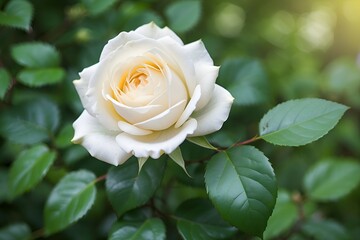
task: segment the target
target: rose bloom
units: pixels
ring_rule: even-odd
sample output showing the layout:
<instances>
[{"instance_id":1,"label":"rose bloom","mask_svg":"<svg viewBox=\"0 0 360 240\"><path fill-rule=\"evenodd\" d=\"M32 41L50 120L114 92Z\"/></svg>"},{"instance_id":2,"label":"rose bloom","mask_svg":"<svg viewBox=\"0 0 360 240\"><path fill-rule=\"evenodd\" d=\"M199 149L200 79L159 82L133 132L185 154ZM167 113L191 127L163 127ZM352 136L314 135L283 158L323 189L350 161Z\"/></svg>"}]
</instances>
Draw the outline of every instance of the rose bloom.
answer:
<instances>
[{"instance_id":1,"label":"rose bloom","mask_svg":"<svg viewBox=\"0 0 360 240\"><path fill-rule=\"evenodd\" d=\"M93 157L114 165L122 164L133 155L139 158L158 158L164 153L168 154L172 152L188 137L202 136L219 130L228 117L233 100L229 92L215 83L219 69L214 63L201 40L184 45L179 37L169 28L159 28L155 23L149 23L129 32L122 32L106 44L102 50L99 62L83 70L80 74L80 79L73 81L85 109L73 125L75 132L73 142L84 146Z\"/></svg>"}]
</instances>

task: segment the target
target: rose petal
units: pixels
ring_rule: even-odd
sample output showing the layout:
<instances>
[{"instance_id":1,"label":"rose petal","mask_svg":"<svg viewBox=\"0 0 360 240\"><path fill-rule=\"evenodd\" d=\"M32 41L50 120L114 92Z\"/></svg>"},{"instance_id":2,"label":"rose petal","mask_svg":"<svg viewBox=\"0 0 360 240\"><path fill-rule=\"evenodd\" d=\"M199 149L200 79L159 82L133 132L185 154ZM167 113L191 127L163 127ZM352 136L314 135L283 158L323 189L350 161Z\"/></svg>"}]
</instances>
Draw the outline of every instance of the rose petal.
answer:
<instances>
[{"instance_id":1,"label":"rose petal","mask_svg":"<svg viewBox=\"0 0 360 240\"><path fill-rule=\"evenodd\" d=\"M212 59L207 50L205 47L205 46L201 40L199 40L185 45L184 48L184 49L189 57L195 62L193 63L200 62L201 62L208 65L212 65L214 64Z\"/></svg>"},{"instance_id":2,"label":"rose petal","mask_svg":"<svg viewBox=\"0 0 360 240\"><path fill-rule=\"evenodd\" d=\"M227 120L231 107L234 98L231 95L228 91L219 85L215 85L214 91L212 95L211 99L205 107L199 111L194 112L191 117L195 118L198 122L198 126L194 133L190 135L191 137L196 136L201 136L209 134L214 132L220 129L225 121Z\"/></svg>"},{"instance_id":3,"label":"rose petal","mask_svg":"<svg viewBox=\"0 0 360 240\"><path fill-rule=\"evenodd\" d=\"M148 135L154 132L152 132L152 131L139 128L133 125L123 121L119 121L118 124L119 128L123 131L129 134L139 136Z\"/></svg>"},{"instance_id":4,"label":"rose petal","mask_svg":"<svg viewBox=\"0 0 360 240\"><path fill-rule=\"evenodd\" d=\"M80 116L73 124L75 132L74 138L72 140L73 143L80 144L85 147L92 156L98 159L116 166L125 162L129 157L130 159L131 154L127 153L117 144L116 140L116 136L120 133L111 131L106 129L93 117L85 110Z\"/></svg>"},{"instance_id":5,"label":"rose petal","mask_svg":"<svg viewBox=\"0 0 360 240\"><path fill-rule=\"evenodd\" d=\"M190 116L196 108L196 106L201 96L201 89L199 85L195 88L194 93L184 111L178 120L175 125L175 128L177 128L181 126Z\"/></svg>"},{"instance_id":6,"label":"rose petal","mask_svg":"<svg viewBox=\"0 0 360 240\"><path fill-rule=\"evenodd\" d=\"M201 63L199 63L195 65L195 67L201 89L201 97L196 107L196 110L199 110L206 106L207 104L213 96L214 86L215 88L215 82L218 75L219 69L219 67L210 65L206 65Z\"/></svg>"},{"instance_id":7,"label":"rose petal","mask_svg":"<svg viewBox=\"0 0 360 240\"><path fill-rule=\"evenodd\" d=\"M109 53L124 45L130 41L142 39L145 37L153 39L158 39L164 37L170 37L178 43L178 44L183 45L182 41L173 31L166 27L160 29L155 23L151 22L140 27L134 31L126 32L122 32L118 35L110 40L108 42L104 47L101 53L100 60L101 60L107 57Z\"/></svg>"},{"instance_id":8,"label":"rose petal","mask_svg":"<svg viewBox=\"0 0 360 240\"><path fill-rule=\"evenodd\" d=\"M186 105L186 100L184 100L180 102L171 107L170 108L154 117L142 122L134 124L136 126L144 129L158 131L166 129L173 125L179 118L182 112L183 112Z\"/></svg>"},{"instance_id":9,"label":"rose petal","mask_svg":"<svg viewBox=\"0 0 360 240\"><path fill-rule=\"evenodd\" d=\"M142 122L159 114L165 110L164 106L160 105L149 105L141 107L130 107L120 103L109 96L108 95L108 99L112 102L114 107L118 114L124 118L127 121L133 124L137 123Z\"/></svg>"},{"instance_id":10,"label":"rose petal","mask_svg":"<svg viewBox=\"0 0 360 240\"><path fill-rule=\"evenodd\" d=\"M92 104L89 101L86 95L91 77L93 76L97 68L98 64L95 64L87 68L83 69L83 71L79 73L80 77L80 79L78 80L74 80L73 83L77 91L82 104L85 109L92 115L94 115L91 108Z\"/></svg>"},{"instance_id":11,"label":"rose petal","mask_svg":"<svg viewBox=\"0 0 360 240\"><path fill-rule=\"evenodd\" d=\"M183 43L181 39L170 29L167 27L161 28L157 26L154 22L149 22L151 23L147 24L141 26L135 30L135 32L144 36L154 39L159 39L163 37L170 37L177 42L182 45L183 45Z\"/></svg>"},{"instance_id":12,"label":"rose petal","mask_svg":"<svg viewBox=\"0 0 360 240\"><path fill-rule=\"evenodd\" d=\"M155 132L152 134L144 136L134 136L124 133L119 134L116 138L117 143L127 152L132 154L139 158L142 157L150 157L155 159L160 157L164 153L168 154L174 151L185 139L188 135L193 133L197 126L197 122L193 119L190 119L179 128L172 127L163 131Z\"/></svg>"}]
</instances>

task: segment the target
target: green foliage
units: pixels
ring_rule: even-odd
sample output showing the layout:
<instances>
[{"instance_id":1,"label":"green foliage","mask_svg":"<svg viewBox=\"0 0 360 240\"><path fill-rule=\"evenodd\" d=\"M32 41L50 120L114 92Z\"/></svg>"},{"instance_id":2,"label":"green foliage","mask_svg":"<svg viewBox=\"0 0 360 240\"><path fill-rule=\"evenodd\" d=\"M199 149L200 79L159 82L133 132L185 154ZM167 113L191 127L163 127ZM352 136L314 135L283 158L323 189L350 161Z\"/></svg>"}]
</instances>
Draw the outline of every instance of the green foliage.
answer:
<instances>
[{"instance_id":1,"label":"green foliage","mask_svg":"<svg viewBox=\"0 0 360 240\"><path fill-rule=\"evenodd\" d=\"M180 33L188 31L194 27L199 21L201 16L202 8L200 0L187 0L183 1L178 1L173 3L166 8L165 13L168 19L169 23L169 27L175 31Z\"/></svg>"},{"instance_id":2,"label":"green foliage","mask_svg":"<svg viewBox=\"0 0 360 240\"><path fill-rule=\"evenodd\" d=\"M199 0L82 0L78 1L0 0L0 239L44 239L48 240L69 239L205 239L250 240L263 235L265 239L358 239L360 231L359 185L360 133L360 68L359 47L360 4L356 1L280 1L241 1ZM122 31L130 31L152 21L162 27L167 26L180 36L185 45L201 38L220 72L216 82L231 92L235 98L229 118L219 132L205 137L191 137L181 145L181 149L159 159L146 158L132 159L117 167L112 167L91 157L84 147L70 143L74 133L72 124L84 109L72 83L81 70L97 62L104 44ZM296 148L271 145L298 146L313 142L307 146ZM190 178L178 165L187 170ZM346 111L344 118L335 126ZM312 142L325 135L320 141Z\"/></svg>"},{"instance_id":3,"label":"green foliage","mask_svg":"<svg viewBox=\"0 0 360 240\"><path fill-rule=\"evenodd\" d=\"M327 160L321 161L308 171L305 177L304 182L304 186L309 196L315 200L325 201L328 200L335 200L339 198L343 197L359 185L360 181L360 165L358 162L344 159L340 159L338 160Z\"/></svg>"},{"instance_id":4,"label":"green foliage","mask_svg":"<svg viewBox=\"0 0 360 240\"><path fill-rule=\"evenodd\" d=\"M30 26L33 14L33 10L32 6L28 1L20 0L10 0L6 6L5 5L4 11L0 11L0 25L1 25L18 28L28 31L30 30Z\"/></svg>"},{"instance_id":5,"label":"green foliage","mask_svg":"<svg viewBox=\"0 0 360 240\"><path fill-rule=\"evenodd\" d=\"M351 239L342 225L332 220L322 220L324 221L314 220L312 219L305 223L303 227L303 231L309 236L316 240L328 239L329 240L349 240Z\"/></svg>"},{"instance_id":6,"label":"green foliage","mask_svg":"<svg viewBox=\"0 0 360 240\"><path fill-rule=\"evenodd\" d=\"M89 171L83 170L78 170L80 171L70 173L63 178L52 191L46 203L44 214L45 224L45 230L46 234L52 234L65 228L72 223L83 217L93 204L95 200L96 193L95 182L95 175Z\"/></svg>"},{"instance_id":7,"label":"green foliage","mask_svg":"<svg viewBox=\"0 0 360 240\"><path fill-rule=\"evenodd\" d=\"M121 222L117 223L112 227L112 231L110 234L109 240L121 240L125 239L134 240L145 240L149 239L158 240L165 240L165 228L164 224L161 219L156 218L148 219L142 223L126 222Z\"/></svg>"},{"instance_id":8,"label":"green foliage","mask_svg":"<svg viewBox=\"0 0 360 240\"><path fill-rule=\"evenodd\" d=\"M57 154L53 151L51 151L44 145L36 145L27 150L22 151L20 154L12 165L9 175L9 188L11 197L15 197L32 188L36 186L46 174L50 167L53 163Z\"/></svg>"},{"instance_id":9,"label":"green foliage","mask_svg":"<svg viewBox=\"0 0 360 240\"><path fill-rule=\"evenodd\" d=\"M110 202L118 215L122 215L127 211L133 209L146 203L154 194L161 182L165 168L165 163L164 159L158 159L156 160L150 159L145 163L140 172L138 171L139 167L137 162L131 159L119 167L113 167L109 170L106 182L106 189Z\"/></svg>"},{"instance_id":10,"label":"green foliage","mask_svg":"<svg viewBox=\"0 0 360 240\"><path fill-rule=\"evenodd\" d=\"M320 138L330 131L337 123L344 113L349 107L336 103L320 99L301 99L299 100L291 100L281 104L270 110L260 121L259 129L261 138L273 144L289 146L298 146L307 144Z\"/></svg>"},{"instance_id":11,"label":"green foliage","mask_svg":"<svg viewBox=\"0 0 360 240\"><path fill-rule=\"evenodd\" d=\"M29 240L31 235L30 229L26 224L22 223L18 223L10 225L9 225L0 229L0 239L3 240Z\"/></svg>"},{"instance_id":12,"label":"green foliage","mask_svg":"<svg viewBox=\"0 0 360 240\"><path fill-rule=\"evenodd\" d=\"M298 210L296 205L291 198L291 196L285 191L279 189L278 195L274 209L272 214L268 222L266 229L264 233L264 239L270 239L279 235L289 229L296 221L298 217Z\"/></svg>"},{"instance_id":13,"label":"green foliage","mask_svg":"<svg viewBox=\"0 0 360 240\"><path fill-rule=\"evenodd\" d=\"M60 58L59 54L54 47L49 44L37 42L30 43L26 43L18 44L12 47L11 51L11 55L14 60L19 64L26 67L35 68L40 68L53 67L58 66L59 62L60 62Z\"/></svg>"},{"instance_id":14,"label":"green foliage","mask_svg":"<svg viewBox=\"0 0 360 240\"><path fill-rule=\"evenodd\" d=\"M64 70L60 68L42 68L40 69L26 69L20 72L19 71L18 77L17 75L19 81L24 84L31 87L39 87L50 84L54 84L58 83L64 78L65 74Z\"/></svg>"},{"instance_id":15,"label":"green foliage","mask_svg":"<svg viewBox=\"0 0 360 240\"><path fill-rule=\"evenodd\" d=\"M16 143L27 144L32 144L41 142L49 138L56 129L59 123L59 110L57 106L49 100L42 99L35 100L20 104L18 106L8 109L4 114L0 116L0 133L9 140Z\"/></svg>"},{"instance_id":16,"label":"green foliage","mask_svg":"<svg viewBox=\"0 0 360 240\"><path fill-rule=\"evenodd\" d=\"M11 82L11 78L10 75L6 69L2 68L0 68L0 100L3 100L7 91L9 88Z\"/></svg>"},{"instance_id":17,"label":"green foliage","mask_svg":"<svg viewBox=\"0 0 360 240\"><path fill-rule=\"evenodd\" d=\"M236 231L235 228L230 226L223 221L217 212L212 205L209 200L205 199L191 199L182 203L176 211L177 227L181 235L185 240L197 239L222 239L231 237Z\"/></svg>"},{"instance_id":18,"label":"green foliage","mask_svg":"<svg viewBox=\"0 0 360 240\"><path fill-rule=\"evenodd\" d=\"M232 94L235 99L233 104L240 105L251 105L264 103L268 101L270 93L269 89L269 85L265 71L261 63L257 60L250 59L244 58L238 58L234 59L231 59L224 62L220 70L219 78L219 82L224 84L229 87L227 88Z\"/></svg>"},{"instance_id":19,"label":"green foliage","mask_svg":"<svg viewBox=\"0 0 360 240\"><path fill-rule=\"evenodd\" d=\"M208 164L205 175L206 187L210 198L221 215L224 219L244 232L261 237L266 227L267 222L273 210L277 194L277 187L274 172L267 158L260 151L253 147L249 146L242 146L244 147L234 148L228 151L220 153L214 156Z\"/></svg>"}]
</instances>

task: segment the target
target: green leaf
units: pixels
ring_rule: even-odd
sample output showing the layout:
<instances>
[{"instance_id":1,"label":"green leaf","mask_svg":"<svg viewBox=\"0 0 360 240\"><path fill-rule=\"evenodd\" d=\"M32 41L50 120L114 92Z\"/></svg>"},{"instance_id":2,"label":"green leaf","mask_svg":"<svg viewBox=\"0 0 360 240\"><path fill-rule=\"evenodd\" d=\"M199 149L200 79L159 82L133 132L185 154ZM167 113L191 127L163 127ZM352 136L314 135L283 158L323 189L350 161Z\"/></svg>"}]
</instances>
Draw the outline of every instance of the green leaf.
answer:
<instances>
[{"instance_id":1,"label":"green leaf","mask_svg":"<svg viewBox=\"0 0 360 240\"><path fill-rule=\"evenodd\" d=\"M60 61L60 56L56 49L51 45L46 43L36 42L29 43L23 43L15 45L11 49L11 55L14 60L19 64L26 67L35 68L42 68L55 67L59 65Z\"/></svg>"},{"instance_id":2,"label":"green leaf","mask_svg":"<svg viewBox=\"0 0 360 240\"><path fill-rule=\"evenodd\" d=\"M11 0L5 7L4 11L0 11L0 25L1 25L18 28L23 29L28 31L30 28L31 21L33 13L33 9L31 4L27 1L21 0Z\"/></svg>"},{"instance_id":3,"label":"green leaf","mask_svg":"<svg viewBox=\"0 0 360 240\"><path fill-rule=\"evenodd\" d=\"M19 223L15 224L9 225L0 229L0 239L3 240L29 240L31 237L31 232L29 227L25 224L21 223Z\"/></svg>"},{"instance_id":4,"label":"green leaf","mask_svg":"<svg viewBox=\"0 0 360 240\"><path fill-rule=\"evenodd\" d=\"M56 129L59 123L59 108L52 102L45 99L36 99L10 108L2 113L5 113L0 116L0 134L12 142L23 144L34 144L46 140Z\"/></svg>"},{"instance_id":5,"label":"green leaf","mask_svg":"<svg viewBox=\"0 0 360 240\"><path fill-rule=\"evenodd\" d=\"M112 6L118 0L82 0L82 2L86 7L89 11L91 15L96 15L100 14L104 12Z\"/></svg>"},{"instance_id":6,"label":"green leaf","mask_svg":"<svg viewBox=\"0 0 360 240\"><path fill-rule=\"evenodd\" d=\"M146 162L148 159L148 157L140 157L142 158L138 158L139 170L139 174L143 166Z\"/></svg>"},{"instance_id":7,"label":"green leaf","mask_svg":"<svg viewBox=\"0 0 360 240\"><path fill-rule=\"evenodd\" d=\"M11 77L7 70L3 68L0 68L0 100L3 100L10 86L11 82Z\"/></svg>"},{"instance_id":8,"label":"green leaf","mask_svg":"<svg viewBox=\"0 0 360 240\"><path fill-rule=\"evenodd\" d=\"M272 168L265 155L254 147L250 146L241 146L243 147L233 148L228 151L221 152L215 155L208 163L205 175L205 181L208 194L214 205L224 219L241 230L249 234L262 237L264 231L275 204L277 192L277 186L275 176Z\"/></svg>"},{"instance_id":9,"label":"green leaf","mask_svg":"<svg viewBox=\"0 0 360 240\"><path fill-rule=\"evenodd\" d=\"M166 236L165 235L165 228L164 224L161 219L155 218L151 218L146 220L146 221L142 223L126 222L121 222L114 225L110 234L109 240L149 240L147 239L156 240L164 240Z\"/></svg>"},{"instance_id":10,"label":"green leaf","mask_svg":"<svg viewBox=\"0 0 360 240\"><path fill-rule=\"evenodd\" d=\"M313 98L292 100L278 105L267 113L262 119L259 126L260 137L269 142L277 145L294 146L304 145L314 141L320 138L329 132L337 123L348 108L347 106L326 100Z\"/></svg>"},{"instance_id":11,"label":"green leaf","mask_svg":"<svg viewBox=\"0 0 360 240\"><path fill-rule=\"evenodd\" d=\"M302 229L307 235L313 237L310 239L321 240L349 240L351 239L349 235L344 227L338 223L332 220L317 220L311 219L309 220L303 224Z\"/></svg>"},{"instance_id":12,"label":"green leaf","mask_svg":"<svg viewBox=\"0 0 360 240\"><path fill-rule=\"evenodd\" d=\"M41 180L46 174L50 167L53 163L56 157L56 153L54 151L50 151L47 146L43 145L38 145L30 148L21 152L12 165L10 170L9 177L9 184L10 196L13 198L31 189L38 184Z\"/></svg>"},{"instance_id":13,"label":"green leaf","mask_svg":"<svg viewBox=\"0 0 360 240\"><path fill-rule=\"evenodd\" d=\"M336 161L334 160L329 160L321 161L308 171L304 179L304 186L309 196L315 200L320 200L324 201L329 200L335 200L345 196L358 186L360 182L360 165L358 162L344 159L340 159Z\"/></svg>"},{"instance_id":14,"label":"green leaf","mask_svg":"<svg viewBox=\"0 0 360 240\"><path fill-rule=\"evenodd\" d=\"M197 0L186 0L184 1L178 1L171 4L165 9L165 14L169 22L169 27L173 30L180 33L188 31L195 27L199 21L201 16L201 9L202 11L201 1Z\"/></svg>"},{"instance_id":15,"label":"green leaf","mask_svg":"<svg viewBox=\"0 0 360 240\"><path fill-rule=\"evenodd\" d=\"M220 69L219 76L219 83L224 84L234 97L234 104L241 106L260 104L269 101L269 85L266 73L261 63L257 60L245 58L236 58L227 60L223 63Z\"/></svg>"},{"instance_id":16,"label":"green leaf","mask_svg":"<svg viewBox=\"0 0 360 240\"><path fill-rule=\"evenodd\" d=\"M118 215L121 215L127 211L133 209L146 203L154 194L161 182L165 168L165 163L164 159L149 159L144 165L140 173L138 173L138 163L135 159L130 159L122 165L117 167L113 167L109 170L106 182L106 188L109 200Z\"/></svg>"},{"instance_id":17,"label":"green leaf","mask_svg":"<svg viewBox=\"0 0 360 240\"><path fill-rule=\"evenodd\" d=\"M8 200L9 198L8 180L8 175L9 175L7 170L3 169L0 168L0 201L0 205L3 202Z\"/></svg>"},{"instance_id":18,"label":"green leaf","mask_svg":"<svg viewBox=\"0 0 360 240\"><path fill-rule=\"evenodd\" d=\"M282 190L278 192L278 196L275 207L271 216L269 219L266 229L264 233L264 239L272 239L278 236L288 230L296 221L298 217L298 213L297 208L295 204L292 200L288 192Z\"/></svg>"},{"instance_id":19,"label":"green leaf","mask_svg":"<svg viewBox=\"0 0 360 240\"><path fill-rule=\"evenodd\" d=\"M181 204L177 210L176 210L177 228L183 239L187 240L198 239L206 239L210 240L215 239L222 239L231 237L237 230L237 229L229 225L223 221L217 212L212 205L208 199L199 199L192 199L188 200Z\"/></svg>"},{"instance_id":20,"label":"green leaf","mask_svg":"<svg viewBox=\"0 0 360 240\"><path fill-rule=\"evenodd\" d=\"M45 224L45 233L48 235L59 231L65 228L72 223L83 217L93 204L96 196L95 179L95 175L91 172L84 170L70 173L64 177L52 191L46 203L44 212Z\"/></svg>"},{"instance_id":21,"label":"green leaf","mask_svg":"<svg viewBox=\"0 0 360 240\"><path fill-rule=\"evenodd\" d=\"M67 124L63 126L63 127L60 131L58 135L56 136L55 143L58 148L65 148L72 145L71 140L74 135L74 130L72 126L72 124Z\"/></svg>"},{"instance_id":22,"label":"green leaf","mask_svg":"<svg viewBox=\"0 0 360 240\"><path fill-rule=\"evenodd\" d=\"M193 137L187 138L188 141L204 148L205 148L213 150L217 150L217 148L210 144L208 140L204 136L201 136L197 137Z\"/></svg>"},{"instance_id":23,"label":"green leaf","mask_svg":"<svg viewBox=\"0 0 360 240\"><path fill-rule=\"evenodd\" d=\"M27 69L20 71L17 77L19 81L20 82L30 87L40 87L46 85L54 84L58 83L62 81L65 75L65 71L61 68L49 68L31 69Z\"/></svg>"},{"instance_id":24,"label":"green leaf","mask_svg":"<svg viewBox=\"0 0 360 240\"><path fill-rule=\"evenodd\" d=\"M173 152L169 154L169 156L176 164L180 166L189 177L191 177L187 171L185 166L185 162L182 155L180 147L176 148Z\"/></svg>"}]
</instances>

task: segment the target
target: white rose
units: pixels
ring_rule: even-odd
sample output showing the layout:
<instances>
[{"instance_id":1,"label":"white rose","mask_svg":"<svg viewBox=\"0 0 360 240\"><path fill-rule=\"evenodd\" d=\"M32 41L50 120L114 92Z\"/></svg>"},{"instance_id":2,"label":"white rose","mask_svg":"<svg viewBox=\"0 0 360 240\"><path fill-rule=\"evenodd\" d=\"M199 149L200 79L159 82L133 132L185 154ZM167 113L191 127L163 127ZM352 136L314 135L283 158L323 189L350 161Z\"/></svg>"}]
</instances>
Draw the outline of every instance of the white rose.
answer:
<instances>
[{"instance_id":1,"label":"white rose","mask_svg":"<svg viewBox=\"0 0 360 240\"><path fill-rule=\"evenodd\" d=\"M72 141L83 145L91 155L103 161L116 165L124 163L130 156L158 158L164 153L168 154L174 151L187 137L202 136L219 130L228 117L233 100L229 92L215 83L219 69L213 62L202 42L198 41L184 45L181 39L172 31L168 27L160 28L153 23L141 26L134 31L122 32L106 44L102 51L99 62L83 70L80 74L80 79L73 81L85 109L81 115L74 123L75 135Z\"/></svg>"}]
</instances>

